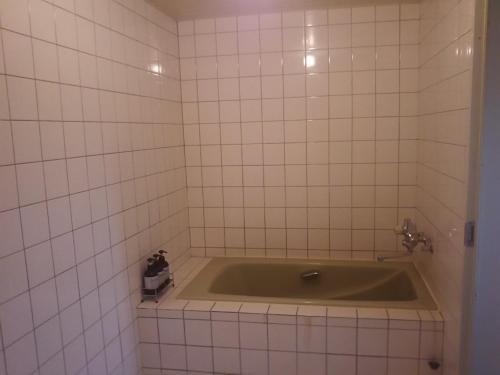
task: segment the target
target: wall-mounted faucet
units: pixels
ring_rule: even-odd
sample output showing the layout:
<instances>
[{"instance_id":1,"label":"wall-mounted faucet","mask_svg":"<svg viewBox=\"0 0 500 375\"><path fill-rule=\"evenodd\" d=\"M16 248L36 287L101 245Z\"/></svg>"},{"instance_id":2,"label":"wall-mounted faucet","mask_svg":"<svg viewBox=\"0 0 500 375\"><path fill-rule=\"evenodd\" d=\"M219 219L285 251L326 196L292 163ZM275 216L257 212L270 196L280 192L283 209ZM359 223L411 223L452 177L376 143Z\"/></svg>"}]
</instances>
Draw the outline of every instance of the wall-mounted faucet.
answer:
<instances>
[{"instance_id":1,"label":"wall-mounted faucet","mask_svg":"<svg viewBox=\"0 0 500 375\"><path fill-rule=\"evenodd\" d=\"M377 261L381 262L388 259L392 259L404 257L413 254L414 250L418 244L422 244L422 251L433 253L433 249L432 242L423 232L418 232L415 224L409 218L405 218L401 227L395 227L395 233L403 236L402 245L406 248L407 252L406 254L394 256L386 256L388 257L381 256L377 257Z\"/></svg>"},{"instance_id":2,"label":"wall-mounted faucet","mask_svg":"<svg viewBox=\"0 0 500 375\"><path fill-rule=\"evenodd\" d=\"M432 241L422 232L418 232L415 224L409 218L405 218L403 223L403 227L395 229L395 233L398 234L403 235L402 245L406 248L409 253L412 253L418 244L422 244L422 250L428 252L433 253Z\"/></svg>"}]
</instances>

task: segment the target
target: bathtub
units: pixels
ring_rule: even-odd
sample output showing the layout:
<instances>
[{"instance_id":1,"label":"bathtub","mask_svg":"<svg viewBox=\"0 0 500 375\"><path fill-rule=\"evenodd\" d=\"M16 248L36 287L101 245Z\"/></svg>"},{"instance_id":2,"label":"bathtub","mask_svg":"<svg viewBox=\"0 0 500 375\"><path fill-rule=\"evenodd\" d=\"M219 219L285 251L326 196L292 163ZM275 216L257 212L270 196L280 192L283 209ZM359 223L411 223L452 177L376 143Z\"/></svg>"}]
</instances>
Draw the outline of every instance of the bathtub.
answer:
<instances>
[{"instance_id":1,"label":"bathtub","mask_svg":"<svg viewBox=\"0 0 500 375\"><path fill-rule=\"evenodd\" d=\"M436 310L434 299L412 263L404 263L394 262L382 263L355 261L320 261L259 258L214 258L204 266L190 282L177 295L177 299L196 300L256 302L286 304L302 304L405 309L422 310Z\"/></svg>"},{"instance_id":2,"label":"bathtub","mask_svg":"<svg viewBox=\"0 0 500 375\"><path fill-rule=\"evenodd\" d=\"M175 287L169 289L159 302L144 301L137 309L142 368L155 373L249 374L260 375L303 374L325 375L330 374L378 373L403 374L442 374L442 368L430 372L428 362L441 362L444 325L443 319L423 281L411 263L381 263L354 261L326 261L244 258L207 258L191 257L175 270Z\"/></svg>"}]
</instances>

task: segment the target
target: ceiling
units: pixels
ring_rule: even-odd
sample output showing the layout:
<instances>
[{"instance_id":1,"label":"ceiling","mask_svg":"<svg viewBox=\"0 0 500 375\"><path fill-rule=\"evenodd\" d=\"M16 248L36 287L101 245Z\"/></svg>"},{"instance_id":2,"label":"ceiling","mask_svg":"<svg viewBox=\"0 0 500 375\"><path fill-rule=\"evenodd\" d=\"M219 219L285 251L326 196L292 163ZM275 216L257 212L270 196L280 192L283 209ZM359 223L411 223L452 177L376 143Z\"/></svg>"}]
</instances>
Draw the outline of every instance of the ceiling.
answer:
<instances>
[{"instance_id":1,"label":"ceiling","mask_svg":"<svg viewBox=\"0 0 500 375\"><path fill-rule=\"evenodd\" d=\"M289 10L298 9L311 9L325 7L349 7L370 4L403 3L415 3L419 0L147 0L152 4L166 14L178 20L186 19L205 18L209 18L259 13L277 11L285 9Z\"/></svg>"}]
</instances>

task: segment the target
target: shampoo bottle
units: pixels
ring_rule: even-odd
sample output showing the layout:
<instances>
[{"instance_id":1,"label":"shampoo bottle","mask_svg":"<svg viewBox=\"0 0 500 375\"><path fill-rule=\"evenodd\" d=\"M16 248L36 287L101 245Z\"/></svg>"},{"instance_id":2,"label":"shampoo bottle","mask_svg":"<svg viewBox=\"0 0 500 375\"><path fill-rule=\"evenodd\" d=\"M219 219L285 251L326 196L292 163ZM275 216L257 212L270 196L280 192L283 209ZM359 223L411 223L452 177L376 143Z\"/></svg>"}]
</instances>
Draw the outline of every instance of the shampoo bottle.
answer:
<instances>
[{"instance_id":1,"label":"shampoo bottle","mask_svg":"<svg viewBox=\"0 0 500 375\"><path fill-rule=\"evenodd\" d=\"M170 275L169 264L166 258L165 254L167 254L167 251L163 250L161 250L159 251L160 257L160 261L163 267L163 270L165 277L164 281L166 281L170 279Z\"/></svg>"},{"instance_id":2,"label":"shampoo bottle","mask_svg":"<svg viewBox=\"0 0 500 375\"><path fill-rule=\"evenodd\" d=\"M164 272L162 263L159 254L154 254L153 257L155 260L155 264L158 276L158 280L159 286L162 286L163 283L165 278L165 272Z\"/></svg>"},{"instance_id":3,"label":"shampoo bottle","mask_svg":"<svg viewBox=\"0 0 500 375\"><path fill-rule=\"evenodd\" d=\"M157 267L157 263L155 259L153 258L148 258L147 261L148 261L148 265L146 270L144 274L144 288L151 291L156 290L159 286L160 285Z\"/></svg>"}]
</instances>

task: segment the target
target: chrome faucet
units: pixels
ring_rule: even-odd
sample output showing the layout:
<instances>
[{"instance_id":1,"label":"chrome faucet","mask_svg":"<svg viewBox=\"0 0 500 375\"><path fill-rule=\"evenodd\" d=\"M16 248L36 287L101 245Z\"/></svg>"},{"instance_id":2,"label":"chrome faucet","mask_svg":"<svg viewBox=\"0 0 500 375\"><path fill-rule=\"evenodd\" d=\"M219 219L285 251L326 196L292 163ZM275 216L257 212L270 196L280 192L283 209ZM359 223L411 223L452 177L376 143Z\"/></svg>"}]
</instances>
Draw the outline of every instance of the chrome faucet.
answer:
<instances>
[{"instance_id":1,"label":"chrome faucet","mask_svg":"<svg viewBox=\"0 0 500 375\"><path fill-rule=\"evenodd\" d=\"M422 251L433 253L433 249L432 242L423 232L418 232L415 224L409 218L405 218L401 227L398 227L394 230L396 234L403 235L402 245L408 252L405 254L393 256L381 256L377 257L377 261L381 262L388 259L394 259L408 256L412 255L417 245L422 244Z\"/></svg>"},{"instance_id":2,"label":"chrome faucet","mask_svg":"<svg viewBox=\"0 0 500 375\"><path fill-rule=\"evenodd\" d=\"M415 224L409 218L405 218L401 229L397 228L395 229L395 233L398 234L403 235L402 245L406 248L409 253L413 253L415 247L419 244L423 244L422 250L433 253L432 241L422 232L418 232Z\"/></svg>"}]
</instances>

